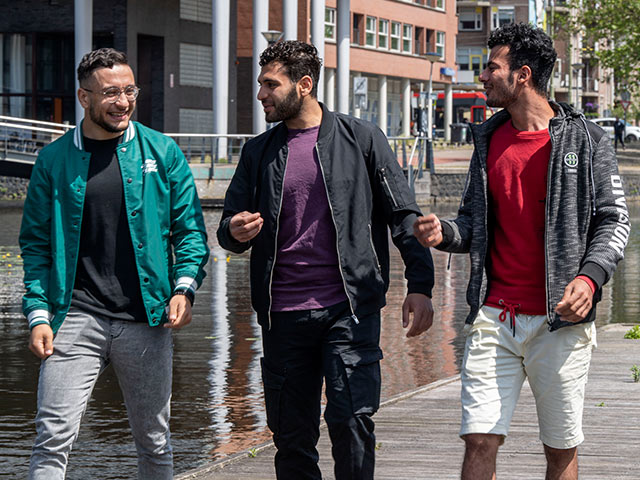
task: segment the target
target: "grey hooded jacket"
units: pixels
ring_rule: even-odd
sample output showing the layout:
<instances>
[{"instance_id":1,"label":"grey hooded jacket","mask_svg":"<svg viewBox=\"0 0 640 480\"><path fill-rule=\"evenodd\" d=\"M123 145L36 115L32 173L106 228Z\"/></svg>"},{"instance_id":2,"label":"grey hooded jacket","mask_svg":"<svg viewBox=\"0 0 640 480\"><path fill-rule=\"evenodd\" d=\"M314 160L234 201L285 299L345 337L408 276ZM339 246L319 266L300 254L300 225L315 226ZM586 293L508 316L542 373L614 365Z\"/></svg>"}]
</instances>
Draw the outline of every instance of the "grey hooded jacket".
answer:
<instances>
[{"instance_id":1,"label":"grey hooded jacket","mask_svg":"<svg viewBox=\"0 0 640 480\"><path fill-rule=\"evenodd\" d=\"M595 320L595 306L601 297L602 286L609 280L623 255L630 231L629 217L616 158L610 142L604 131L565 104L551 103L556 115L549 123L552 150L548 168L545 225L546 306L550 331L572 324L561 320L554 310L564 293L565 287L578 275L587 275L596 285L593 308L582 322ZM471 271L467 292L467 302L471 308L465 323L473 322L486 297L489 279L487 275L487 254L492 232L487 183L487 156L492 133L511 116L504 109L482 124L472 127L475 149L470 164L466 185L457 218L442 221L443 240L437 249L455 253L470 253Z\"/></svg>"}]
</instances>

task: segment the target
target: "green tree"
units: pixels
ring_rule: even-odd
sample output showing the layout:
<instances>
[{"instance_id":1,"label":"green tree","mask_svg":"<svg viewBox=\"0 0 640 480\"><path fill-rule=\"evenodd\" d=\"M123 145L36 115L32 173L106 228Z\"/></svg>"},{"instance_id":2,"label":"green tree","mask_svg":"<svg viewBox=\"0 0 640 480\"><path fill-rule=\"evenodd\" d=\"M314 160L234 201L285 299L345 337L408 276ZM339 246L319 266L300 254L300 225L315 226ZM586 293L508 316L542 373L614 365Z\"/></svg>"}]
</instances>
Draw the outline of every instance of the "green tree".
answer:
<instances>
[{"instance_id":1,"label":"green tree","mask_svg":"<svg viewBox=\"0 0 640 480\"><path fill-rule=\"evenodd\" d=\"M640 93L640 0L569 0L571 12L576 14L565 17L566 24L570 31L583 35L583 45L587 48L593 47L597 42L598 48L594 53L599 59L602 65L613 70L615 80L618 87L626 84L631 92Z\"/></svg>"}]
</instances>

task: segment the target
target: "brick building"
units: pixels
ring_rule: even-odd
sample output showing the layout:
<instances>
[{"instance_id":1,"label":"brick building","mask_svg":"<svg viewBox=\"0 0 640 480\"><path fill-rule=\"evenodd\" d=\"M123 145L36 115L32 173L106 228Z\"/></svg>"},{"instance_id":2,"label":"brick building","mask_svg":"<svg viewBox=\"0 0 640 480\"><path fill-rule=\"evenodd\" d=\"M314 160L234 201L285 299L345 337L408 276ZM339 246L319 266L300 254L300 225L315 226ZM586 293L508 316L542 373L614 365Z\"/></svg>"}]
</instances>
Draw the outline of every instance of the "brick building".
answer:
<instances>
[{"instance_id":1,"label":"brick building","mask_svg":"<svg viewBox=\"0 0 640 480\"><path fill-rule=\"evenodd\" d=\"M492 30L503 24L513 22L528 22L543 28L553 39L559 57L551 79L550 90L550 97L558 101L570 103L588 115L601 116L609 114L613 104L613 79L610 72L600 67L593 53L594 46L583 45L581 37L577 35L569 35L562 27L559 17L570 13L565 0L460 0L456 3L459 22L456 53L456 60L459 68L458 81L481 89L478 78L488 59L487 41Z\"/></svg>"},{"instance_id":2,"label":"brick building","mask_svg":"<svg viewBox=\"0 0 640 480\"><path fill-rule=\"evenodd\" d=\"M212 87L214 83L212 72L212 10L217 4L211 0L114 0L110 2L93 2L93 24L92 47L112 46L126 52L142 89L136 118L156 129L167 131L211 132L213 128ZM450 88L455 78L455 37L457 30L454 0L351 0L350 5L350 89L353 77L367 78L367 101L359 112L351 100L350 111L378 123L391 135L407 133L408 119L403 125L403 102L412 101L415 107L414 93L426 88L430 63L420 56L426 52L439 52L442 58L433 67L434 89ZM11 115L60 122L75 122L74 0L24 0L20 2L3 2L0 6L0 115ZM255 81L252 65L252 22L255 2L268 0L229 0L228 132L251 133L253 95L247 95ZM325 102L335 108L337 54L336 37L336 14L340 0L326 0L322 20L325 34ZM311 0L297 0L297 38L310 42ZM268 2L269 30L283 29L283 0L272 0Z\"/></svg>"}]
</instances>

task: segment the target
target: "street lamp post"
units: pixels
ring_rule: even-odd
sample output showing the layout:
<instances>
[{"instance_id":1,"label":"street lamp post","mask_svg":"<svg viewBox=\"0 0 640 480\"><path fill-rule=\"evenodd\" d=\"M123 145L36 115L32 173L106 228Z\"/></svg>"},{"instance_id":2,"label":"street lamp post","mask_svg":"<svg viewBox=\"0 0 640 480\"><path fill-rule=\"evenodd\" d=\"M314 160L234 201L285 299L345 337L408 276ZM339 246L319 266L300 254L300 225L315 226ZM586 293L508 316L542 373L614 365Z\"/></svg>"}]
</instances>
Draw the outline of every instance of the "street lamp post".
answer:
<instances>
[{"instance_id":1,"label":"street lamp post","mask_svg":"<svg viewBox=\"0 0 640 480\"><path fill-rule=\"evenodd\" d=\"M424 58L430 63L429 80L428 84L427 101L427 139L432 140L433 121L432 102L431 95L432 97L432 83L433 65L435 61L441 60L441 55L436 52L428 52L424 54Z\"/></svg>"},{"instance_id":2,"label":"street lamp post","mask_svg":"<svg viewBox=\"0 0 640 480\"><path fill-rule=\"evenodd\" d=\"M275 30L269 30L261 32L263 36L267 41L269 45L273 44L277 42L282 38L283 34L283 32Z\"/></svg>"}]
</instances>

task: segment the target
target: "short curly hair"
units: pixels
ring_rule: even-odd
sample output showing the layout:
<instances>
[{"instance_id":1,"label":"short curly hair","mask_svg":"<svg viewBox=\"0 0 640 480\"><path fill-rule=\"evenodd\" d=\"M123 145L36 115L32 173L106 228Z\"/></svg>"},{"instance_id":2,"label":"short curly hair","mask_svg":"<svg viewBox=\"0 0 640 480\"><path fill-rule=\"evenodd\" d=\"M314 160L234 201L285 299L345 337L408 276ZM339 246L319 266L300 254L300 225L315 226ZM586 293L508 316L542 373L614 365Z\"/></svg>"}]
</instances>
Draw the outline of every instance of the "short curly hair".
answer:
<instances>
[{"instance_id":1,"label":"short curly hair","mask_svg":"<svg viewBox=\"0 0 640 480\"><path fill-rule=\"evenodd\" d=\"M316 47L310 44L299 41L291 40L285 41L277 42L268 46L261 54L259 64L262 67L273 62L281 63L285 68L288 76L293 83L297 82L302 78L307 75L312 78L313 84L311 92L311 96L317 98L318 83L322 64L322 60L318 56Z\"/></svg>"},{"instance_id":2,"label":"short curly hair","mask_svg":"<svg viewBox=\"0 0 640 480\"><path fill-rule=\"evenodd\" d=\"M498 46L509 46L509 54L508 52L510 71L518 69L525 65L529 66L532 72L532 84L534 89L543 96L547 96L547 86L557 58L557 53L554 48L551 38L541 29L526 23L510 23L498 28L491 33L488 42L489 49Z\"/></svg>"},{"instance_id":3,"label":"short curly hair","mask_svg":"<svg viewBox=\"0 0 640 480\"><path fill-rule=\"evenodd\" d=\"M102 68L111 68L115 65L121 64L128 65L128 60L126 54L113 48L101 48L92 51L84 55L78 66L77 71L78 80L81 85L86 80L87 80L95 70Z\"/></svg>"}]
</instances>

